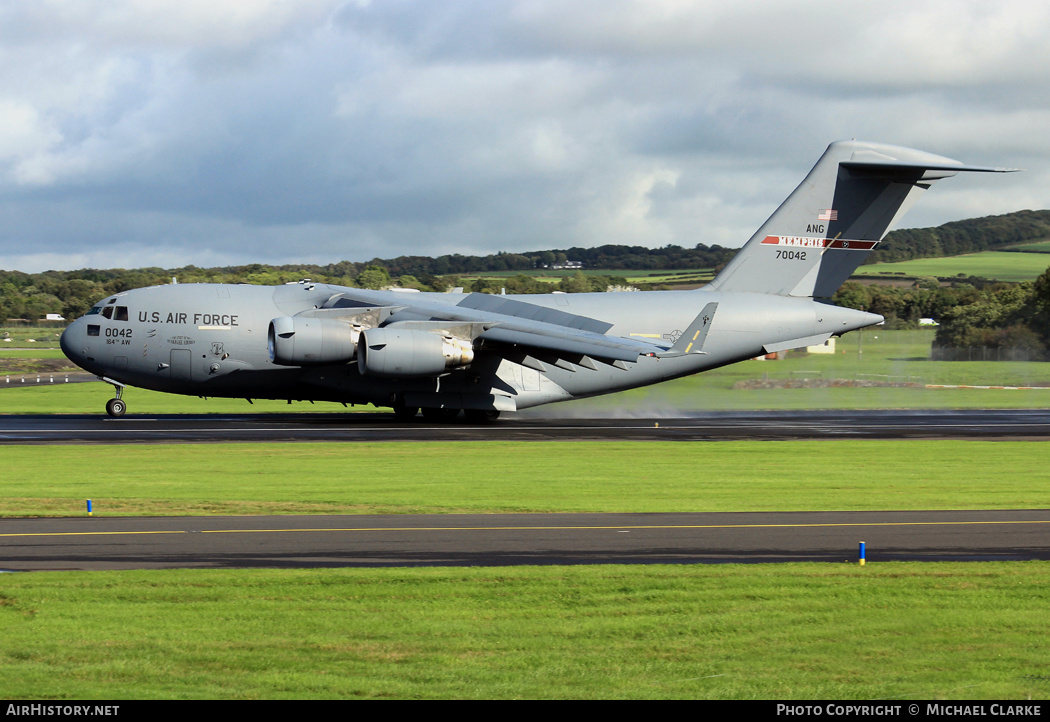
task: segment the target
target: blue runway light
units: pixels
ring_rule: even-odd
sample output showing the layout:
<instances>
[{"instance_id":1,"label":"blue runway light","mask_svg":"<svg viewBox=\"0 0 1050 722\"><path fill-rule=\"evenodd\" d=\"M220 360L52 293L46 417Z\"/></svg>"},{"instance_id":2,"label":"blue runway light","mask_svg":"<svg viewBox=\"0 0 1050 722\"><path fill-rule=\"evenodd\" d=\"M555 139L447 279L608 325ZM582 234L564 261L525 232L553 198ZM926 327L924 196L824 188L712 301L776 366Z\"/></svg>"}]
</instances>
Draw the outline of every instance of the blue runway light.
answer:
<instances>
[{"instance_id":1,"label":"blue runway light","mask_svg":"<svg viewBox=\"0 0 1050 722\"><path fill-rule=\"evenodd\" d=\"M865 546L866 548L865 542L861 541L859 544L859 565L864 567L865 563Z\"/></svg>"}]
</instances>

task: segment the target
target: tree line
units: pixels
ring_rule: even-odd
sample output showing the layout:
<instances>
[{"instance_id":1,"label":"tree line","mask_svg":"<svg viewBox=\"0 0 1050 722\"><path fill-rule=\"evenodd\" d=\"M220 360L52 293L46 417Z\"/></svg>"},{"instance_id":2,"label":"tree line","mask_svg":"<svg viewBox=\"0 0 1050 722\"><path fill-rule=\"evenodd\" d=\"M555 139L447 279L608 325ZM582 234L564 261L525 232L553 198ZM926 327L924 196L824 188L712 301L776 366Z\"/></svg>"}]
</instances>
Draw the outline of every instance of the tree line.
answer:
<instances>
[{"instance_id":1,"label":"tree line","mask_svg":"<svg viewBox=\"0 0 1050 722\"><path fill-rule=\"evenodd\" d=\"M915 328L922 317L936 319L938 325L933 346L945 349L962 349L976 347L1026 351L1026 357L1046 359L1050 346L1050 267L1038 278L1033 282L1011 283L989 282L980 278L959 279L944 287L936 278L920 278L908 288L863 284L851 281L844 284L832 299L835 304L883 315L888 328Z\"/></svg>"},{"instance_id":2,"label":"tree line","mask_svg":"<svg viewBox=\"0 0 1050 722\"><path fill-rule=\"evenodd\" d=\"M581 262L586 268L643 270L713 268L727 262L737 250L699 244L691 250L672 245L659 249L607 245L592 249L575 248L524 253L500 253L483 256L446 255L435 258L411 256L357 262L345 261L330 264L272 265L258 264L210 268L186 267L170 269L153 268L52 271L32 274L15 271L0 271L0 321L11 319L38 320L48 313L60 313L67 318L77 318L102 297L130 289L170 283L174 277L181 283L238 283L277 285L307 278L318 282L372 289L394 286L440 292L460 285L458 275L514 271L531 271L565 263L569 260ZM553 286L523 274L504 279L475 281L466 291L523 293L603 291L620 282L612 277L577 273Z\"/></svg>"},{"instance_id":3,"label":"tree line","mask_svg":"<svg viewBox=\"0 0 1050 722\"><path fill-rule=\"evenodd\" d=\"M896 230L888 234L875 252L864 263L895 262L915 259L951 256L974 253L989 250L1001 250L1009 246L1050 238L1050 210L1024 210L1007 214L953 222L930 228Z\"/></svg>"}]
</instances>

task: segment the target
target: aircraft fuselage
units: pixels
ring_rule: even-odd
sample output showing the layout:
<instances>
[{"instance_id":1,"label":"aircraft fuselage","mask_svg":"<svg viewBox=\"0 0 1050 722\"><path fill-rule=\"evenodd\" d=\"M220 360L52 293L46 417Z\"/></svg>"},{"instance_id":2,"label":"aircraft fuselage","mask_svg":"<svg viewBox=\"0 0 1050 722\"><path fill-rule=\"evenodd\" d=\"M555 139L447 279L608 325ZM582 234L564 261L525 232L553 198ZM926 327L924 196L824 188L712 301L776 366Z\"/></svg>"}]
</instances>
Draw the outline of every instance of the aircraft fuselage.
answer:
<instances>
[{"instance_id":1,"label":"aircraft fuselage","mask_svg":"<svg viewBox=\"0 0 1050 722\"><path fill-rule=\"evenodd\" d=\"M707 302L719 303L701 353L665 358L644 355L627 364L553 362L532 350L482 344L471 364L428 378L386 378L362 375L356 361L293 367L275 364L268 351L267 332L271 319L309 312L323 306L333 295L348 292L377 306L396 308L409 301L414 309L454 310L466 295L365 291L321 284L295 284L273 287L241 285L183 284L140 289L117 294L92 309L92 313L73 322L62 336L61 345L67 355L86 370L123 385L197 396L331 401L391 405L407 393L410 405L510 410L644 386L758 356L773 344L825 334L837 334L881 321L881 317L804 299L765 295L669 291L500 297L612 323L607 335L650 340L672 345Z\"/></svg>"}]
</instances>

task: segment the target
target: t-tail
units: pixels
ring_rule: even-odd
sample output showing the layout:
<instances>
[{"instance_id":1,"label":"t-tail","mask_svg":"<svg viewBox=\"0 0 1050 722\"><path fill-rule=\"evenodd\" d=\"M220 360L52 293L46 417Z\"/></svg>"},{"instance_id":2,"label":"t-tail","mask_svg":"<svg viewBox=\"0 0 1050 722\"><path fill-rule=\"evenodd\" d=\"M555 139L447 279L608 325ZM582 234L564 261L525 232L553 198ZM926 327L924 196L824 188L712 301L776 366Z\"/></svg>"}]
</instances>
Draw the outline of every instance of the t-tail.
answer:
<instances>
[{"instance_id":1,"label":"t-tail","mask_svg":"<svg viewBox=\"0 0 1050 722\"><path fill-rule=\"evenodd\" d=\"M794 297L829 298L880 243L890 227L934 181L955 175L958 171L1007 172L1013 169L967 166L952 159L908 148L858 141L841 141L832 143L805 179L717 276L705 290L763 293Z\"/></svg>"}]
</instances>

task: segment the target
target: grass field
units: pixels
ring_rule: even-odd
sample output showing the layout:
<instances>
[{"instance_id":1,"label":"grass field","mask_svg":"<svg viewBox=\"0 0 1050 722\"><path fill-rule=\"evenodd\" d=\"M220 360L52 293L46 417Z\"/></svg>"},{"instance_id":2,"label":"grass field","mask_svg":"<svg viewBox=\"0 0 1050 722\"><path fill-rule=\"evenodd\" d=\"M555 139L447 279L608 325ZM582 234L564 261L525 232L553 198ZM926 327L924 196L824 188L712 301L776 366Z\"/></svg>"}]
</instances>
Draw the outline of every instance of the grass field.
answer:
<instances>
[{"instance_id":1,"label":"grass field","mask_svg":"<svg viewBox=\"0 0 1050 722\"><path fill-rule=\"evenodd\" d=\"M1050 239L1035 243L1030 243L1014 246L1012 248L1022 252L1041 253L1050 253Z\"/></svg>"},{"instance_id":2,"label":"grass field","mask_svg":"<svg viewBox=\"0 0 1050 722\"><path fill-rule=\"evenodd\" d=\"M918 259L894 263L879 263L861 266L854 275L868 277L881 275L910 277L931 276L939 277L972 276L1011 282L1034 280L1050 266L1050 258L1038 253L1025 253L989 251L980 253L953 257Z\"/></svg>"},{"instance_id":3,"label":"grass field","mask_svg":"<svg viewBox=\"0 0 1050 722\"><path fill-rule=\"evenodd\" d=\"M1050 508L1050 474L1044 444L1018 441L834 440L826 441L729 441L708 443L658 442L499 442L95 445L0 446L0 516L82 516L87 498L94 501L95 515L166 515L553 512L645 512L978 509Z\"/></svg>"},{"instance_id":4,"label":"grass field","mask_svg":"<svg viewBox=\"0 0 1050 722\"><path fill-rule=\"evenodd\" d=\"M48 348L59 349L58 339L66 324L56 324L48 327L10 326L0 327L0 351L5 347L38 348Z\"/></svg>"},{"instance_id":5,"label":"grass field","mask_svg":"<svg viewBox=\"0 0 1050 722\"><path fill-rule=\"evenodd\" d=\"M879 263L858 267L854 277L885 276L907 278L930 276L948 278L963 275L1013 282L1033 280L1050 267L1050 258L1043 254L1050 252L1050 240L1041 243L1018 246L1018 250L1030 251L1025 253L994 251L948 257L917 259L893 263ZM584 275L599 275L623 278L626 284L642 284L665 285L706 283L714 277L713 269L630 271L619 270L585 269ZM459 276L462 283L467 284L477 279L492 279L507 278L522 273L552 284L575 274L576 270L538 270L519 272L491 272Z\"/></svg>"},{"instance_id":6,"label":"grass field","mask_svg":"<svg viewBox=\"0 0 1050 722\"><path fill-rule=\"evenodd\" d=\"M16 349L0 348L0 359L18 358L33 359L56 359L68 361L62 351L58 348L22 348ZM69 362L70 366L73 367L73 363Z\"/></svg>"},{"instance_id":7,"label":"grass field","mask_svg":"<svg viewBox=\"0 0 1050 722\"><path fill-rule=\"evenodd\" d=\"M193 570L0 575L0 694L8 699L531 698L614 699L682 698L719 699L1022 699L1050 694L1043 675L1050 656L1044 643L1050 564L1034 563L918 563L824 564L280 570ZM610 443L294 444L0 447L4 478L0 507L7 513L82 514L84 497L96 500L96 515L135 513L194 514L372 512L904 508L1047 508L1050 494L1043 444L1026 442L833 441L829 442Z\"/></svg>"},{"instance_id":8,"label":"grass field","mask_svg":"<svg viewBox=\"0 0 1050 722\"><path fill-rule=\"evenodd\" d=\"M1 696L7 699L265 699L288 698L396 699L892 699L1045 699L1050 693L1050 648L1045 644L1046 610L1050 600L1050 563L940 563L824 564L374 569L243 570L6 574L0 595Z\"/></svg>"},{"instance_id":9,"label":"grass field","mask_svg":"<svg viewBox=\"0 0 1050 722\"><path fill-rule=\"evenodd\" d=\"M55 384L48 383L48 375L43 375L43 383L13 381L6 383L4 378L0 376L0 414L96 414L104 414L105 401L113 397L113 387L101 382L77 383L63 383L61 376L55 375ZM195 396L181 396L141 389L128 388L122 397L128 402L128 414L160 414L299 413L349 413L356 410L385 411L369 406L345 407L337 403L324 403L297 402L290 405L286 401L254 400L252 404L243 399L202 399Z\"/></svg>"}]
</instances>

